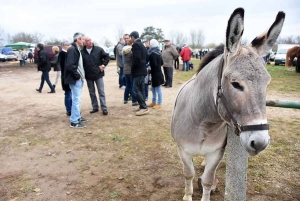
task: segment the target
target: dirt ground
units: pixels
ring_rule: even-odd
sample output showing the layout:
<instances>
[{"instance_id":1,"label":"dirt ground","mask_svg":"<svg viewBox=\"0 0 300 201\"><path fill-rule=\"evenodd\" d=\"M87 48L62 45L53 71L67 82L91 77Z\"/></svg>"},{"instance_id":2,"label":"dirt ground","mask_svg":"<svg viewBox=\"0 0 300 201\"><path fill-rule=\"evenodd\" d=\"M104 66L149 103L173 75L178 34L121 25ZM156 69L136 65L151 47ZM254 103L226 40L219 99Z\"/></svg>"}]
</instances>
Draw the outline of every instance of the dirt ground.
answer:
<instances>
[{"instance_id":1,"label":"dirt ground","mask_svg":"<svg viewBox=\"0 0 300 201\"><path fill-rule=\"evenodd\" d=\"M86 83L83 90L82 101L82 116L89 119L86 129L73 129L69 127L69 119L65 114L63 99L64 95L60 85L58 85L55 94L48 94L49 89L46 82L42 93L38 93L34 90L39 87L40 75L33 64L19 68L16 62L7 62L0 64L0 177L0 201L29 200L79 201L83 200L152 201L165 201L182 200L184 188L184 179L182 173L182 166L176 151L176 146L171 137L169 129L172 105L178 89L183 82L175 80L173 88L167 89L163 88L163 107L159 110L151 110L150 115L139 117L134 116L134 108L131 103L123 104L123 96L124 90L118 88L118 77L114 62L106 69L105 84L106 99L109 112L109 116L104 116L100 113L90 114L91 104ZM265 170L263 165L253 159L249 161L250 169L247 194L250 200L300 200L300 169L299 165L300 147L299 136L292 144L296 147L290 154L292 164L285 166L284 157L275 169L275 179L268 181L270 189L261 190L253 183L268 179L262 175ZM295 110L268 108L268 118L280 121L295 121L295 127L299 128L300 112ZM210 199L214 201L224 200L224 181L225 163L223 158L218 170L219 190ZM281 95L271 91L267 98L296 99L300 100L300 93ZM201 157L197 157L194 161L198 178L201 174ZM201 196L195 178L194 183L194 200L200 200ZM50 79L54 82L55 72L50 71ZM149 100L153 95L149 90ZM287 193L279 197L280 193ZM264 160L263 157L256 160Z\"/></svg>"}]
</instances>

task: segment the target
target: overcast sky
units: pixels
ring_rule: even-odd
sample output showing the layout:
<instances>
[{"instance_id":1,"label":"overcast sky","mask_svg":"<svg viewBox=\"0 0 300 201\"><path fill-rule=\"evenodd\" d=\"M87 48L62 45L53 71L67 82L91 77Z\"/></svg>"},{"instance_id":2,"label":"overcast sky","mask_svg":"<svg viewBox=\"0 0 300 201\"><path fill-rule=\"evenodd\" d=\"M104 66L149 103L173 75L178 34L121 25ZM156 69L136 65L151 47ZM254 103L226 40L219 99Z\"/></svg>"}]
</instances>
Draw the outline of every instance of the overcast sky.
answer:
<instances>
[{"instance_id":1,"label":"overcast sky","mask_svg":"<svg viewBox=\"0 0 300 201\"><path fill-rule=\"evenodd\" d=\"M219 0L138 0L58 0L53 0L49 1L41 0L7 0L1 3L0 11L1 15L0 25L6 33L14 34L18 32L28 32L32 33L37 31L43 34L45 41L51 37L62 39L70 39L75 32L82 32L98 42L104 37L108 38L114 43L116 43L116 34L118 27L122 26L127 34L135 30L141 33L145 27L150 26L162 29L166 37L169 37L171 31L179 31L184 33L188 37L190 30L195 30L202 29L205 37L205 44L212 43L220 43L224 41L227 22L234 9L241 6L245 9L244 30L244 34L243 38L247 38L249 42L259 34L269 28L274 21L278 11L284 11L286 14L286 19L280 36L300 35L300 0L294 0Z\"/></svg>"}]
</instances>

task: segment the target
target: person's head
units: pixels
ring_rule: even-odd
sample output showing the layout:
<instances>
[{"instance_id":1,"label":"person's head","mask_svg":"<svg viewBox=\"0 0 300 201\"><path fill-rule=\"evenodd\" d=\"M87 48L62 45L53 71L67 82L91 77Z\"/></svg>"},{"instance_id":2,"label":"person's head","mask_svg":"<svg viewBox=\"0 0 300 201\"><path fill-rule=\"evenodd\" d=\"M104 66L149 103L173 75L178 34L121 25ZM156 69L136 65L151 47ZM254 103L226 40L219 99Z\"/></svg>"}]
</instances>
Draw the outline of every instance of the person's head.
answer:
<instances>
[{"instance_id":1,"label":"person's head","mask_svg":"<svg viewBox=\"0 0 300 201\"><path fill-rule=\"evenodd\" d=\"M59 47L57 46L53 46L52 48L52 52L55 54L57 54L59 51Z\"/></svg>"},{"instance_id":2,"label":"person's head","mask_svg":"<svg viewBox=\"0 0 300 201\"><path fill-rule=\"evenodd\" d=\"M42 43L38 43L37 46L37 51L43 50L44 49L44 45Z\"/></svg>"},{"instance_id":3,"label":"person's head","mask_svg":"<svg viewBox=\"0 0 300 201\"><path fill-rule=\"evenodd\" d=\"M151 39L149 43L150 47L153 48L157 48L159 46L159 42L155 39Z\"/></svg>"},{"instance_id":4,"label":"person's head","mask_svg":"<svg viewBox=\"0 0 300 201\"><path fill-rule=\"evenodd\" d=\"M139 38L139 33L137 31L133 31L129 36L130 36L130 39L132 43L137 39Z\"/></svg>"},{"instance_id":5,"label":"person's head","mask_svg":"<svg viewBox=\"0 0 300 201\"><path fill-rule=\"evenodd\" d=\"M120 38L119 41L119 43L123 45L125 42L126 41L122 38Z\"/></svg>"},{"instance_id":6,"label":"person's head","mask_svg":"<svg viewBox=\"0 0 300 201\"><path fill-rule=\"evenodd\" d=\"M87 49L89 49L93 47L92 39L90 37L86 36L85 39L85 44Z\"/></svg>"},{"instance_id":7,"label":"person's head","mask_svg":"<svg viewBox=\"0 0 300 201\"><path fill-rule=\"evenodd\" d=\"M146 42L145 40L145 44L144 42L146 48L150 47L150 41L148 40Z\"/></svg>"},{"instance_id":8,"label":"person's head","mask_svg":"<svg viewBox=\"0 0 300 201\"><path fill-rule=\"evenodd\" d=\"M171 44L169 39L165 39L165 41L164 41L166 46L169 46Z\"/></svg>"},{"instance_id":9,"label":"person's head","mask_svg":"<svg viewBox=\"0 0 300 201\"><path fill-rule=\"evenodd\" d=\"M73 35L73 40L76 44L77 46L82 47L84 44L84 39L85 41L84 34L78 32Z\"/></svg>"},{"instance_id":10,"label":"person's head","mask_svg":"<svg viewBox=\"0 0 300 201\"><path fill-rule=\"evenodd\" d=\"M70 45L71 44L67 41L65 41L61 44L62 48L63 49L67 51L69 49Z\"/></svg>"},{"instance_id":11,"label":"person's head","mask_svg":"<svg viewBox=\"0 0 300 201\"><path fill-rule=\"evenodd\" d=\"M123 38L126 44L129 44L129 40L130 40L129 34L124 34Z\"/></svg>"}]
</instances>

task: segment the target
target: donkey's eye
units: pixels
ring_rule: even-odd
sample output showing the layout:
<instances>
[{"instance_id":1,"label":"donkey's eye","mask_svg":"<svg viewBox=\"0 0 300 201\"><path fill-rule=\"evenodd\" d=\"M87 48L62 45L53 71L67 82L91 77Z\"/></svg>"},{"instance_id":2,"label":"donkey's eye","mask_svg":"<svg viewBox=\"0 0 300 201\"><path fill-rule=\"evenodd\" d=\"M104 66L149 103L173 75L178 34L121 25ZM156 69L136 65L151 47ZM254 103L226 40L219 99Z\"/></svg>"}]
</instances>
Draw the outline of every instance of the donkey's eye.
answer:
<instances>
[{"instance_id":1,"label":"donkey's eye","mask_svg":"<svg viewBox=\"0 0 300 201\"><path fill-rule=\"evenodd\" d=\"M241 91L245 90L244 89L243 85L242 87L238 82L231 82L232 86L237 89Z\"/></svg>"}]
</instances>

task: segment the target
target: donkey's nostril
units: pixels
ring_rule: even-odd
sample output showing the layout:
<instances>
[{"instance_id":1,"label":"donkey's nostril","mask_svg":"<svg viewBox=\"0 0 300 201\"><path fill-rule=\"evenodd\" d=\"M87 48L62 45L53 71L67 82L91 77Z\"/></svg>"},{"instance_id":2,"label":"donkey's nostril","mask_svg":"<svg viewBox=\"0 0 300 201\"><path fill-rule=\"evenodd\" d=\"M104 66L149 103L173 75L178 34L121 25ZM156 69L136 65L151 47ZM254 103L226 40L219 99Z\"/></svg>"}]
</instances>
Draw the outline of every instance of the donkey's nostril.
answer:
<instances>
[{"instance_id":1,"label":"donkey's nostril","mask_svg":"<svg viewBox=\"0 0 300 201\"><path fill-rule=\"evenodd\" d=\"M251 141L250 145L252 149L253 148L255 150L256 150L255 143L255 141Z\"/></svg>"}]
</instances>

